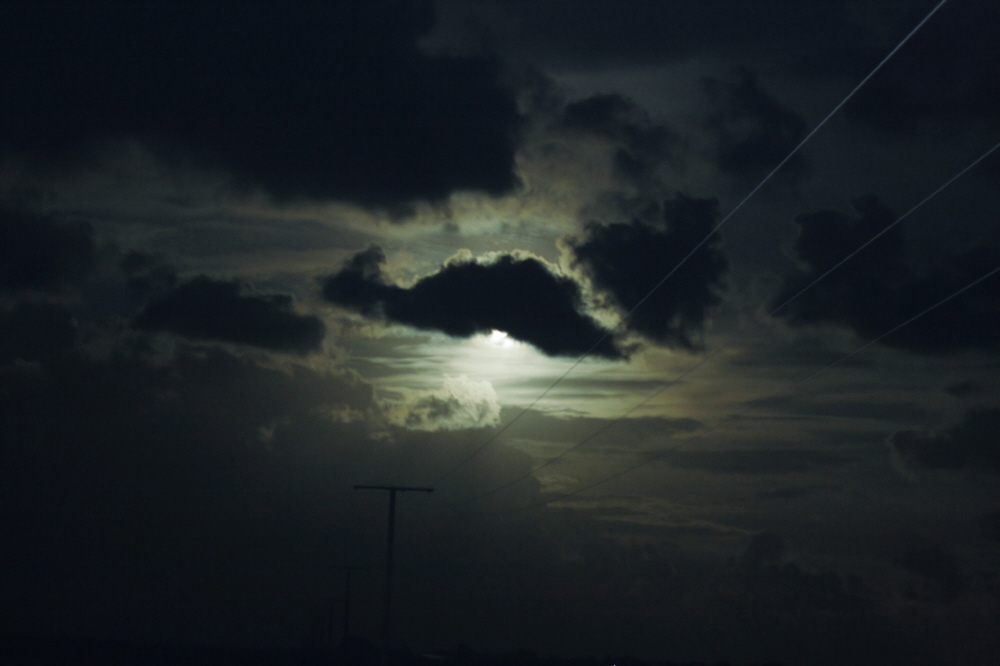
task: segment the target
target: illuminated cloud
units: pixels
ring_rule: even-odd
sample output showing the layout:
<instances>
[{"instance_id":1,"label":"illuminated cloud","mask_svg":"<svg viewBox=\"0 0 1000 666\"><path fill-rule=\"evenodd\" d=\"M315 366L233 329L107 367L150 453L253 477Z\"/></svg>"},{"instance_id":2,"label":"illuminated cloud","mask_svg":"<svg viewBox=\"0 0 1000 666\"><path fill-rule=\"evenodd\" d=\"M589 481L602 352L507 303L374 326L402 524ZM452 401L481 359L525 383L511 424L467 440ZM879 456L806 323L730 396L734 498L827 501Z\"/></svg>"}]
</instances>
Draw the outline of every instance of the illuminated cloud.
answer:
<instances>
[{"instance_id":1,"label":"illuminated cloud","mask_svg":"<svg viewBox=\"0 0 1000 666\"><path fill-rule=\"evenodd\" d=\"M408 289L391 283L381 272L386 257L380 247L374 246L351 258L342 270L323 281L323 294L329 302L367 316L409 325L419 329L440 331L454 337L468 337L500 330L517 340L531 344L548 355L578 355L591 351L595 355L607 358L619 358L623 355L610 337L601 340L607 333L591 318L581 313L582 299L580 286L569 278L555 274L539 259L503 255L483 264L472 260L449 262L437 272L420 279Z\"/></svg>"},{"instance_id":2,"label":"illuminated cloud","mask_svg":"<svg viewBox=\"0 0 1000 666\"><path fill-rule=\"evenodd\" d=\"M391 423L410 429L431 431L442 430L458 430L493 426L499 424L501 407L496 393L489 381L474 381L463 375L454 377L445 376L441 388L410 394L404 403L387 406L387 416Z\"/></svg>"}]
</instances>

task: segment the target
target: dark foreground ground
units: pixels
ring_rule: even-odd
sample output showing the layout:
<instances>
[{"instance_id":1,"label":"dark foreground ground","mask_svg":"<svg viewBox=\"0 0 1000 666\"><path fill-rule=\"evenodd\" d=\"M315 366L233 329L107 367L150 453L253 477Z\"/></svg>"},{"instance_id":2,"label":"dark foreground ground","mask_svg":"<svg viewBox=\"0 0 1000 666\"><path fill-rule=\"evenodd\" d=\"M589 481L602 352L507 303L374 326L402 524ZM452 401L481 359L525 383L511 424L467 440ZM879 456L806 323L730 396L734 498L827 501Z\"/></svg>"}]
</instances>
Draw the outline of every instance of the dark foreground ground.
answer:
<instances>
[{"instance_id":1,"label":"dark foreground ground","mask_svg":"<svg viewBox=\"0 0 1000 666\"><path fill-rule=\"evenodd\" d=\"M8 666L284 666L378 666L378 651L363 640L332 649L296 648L237 649L209 646L177 646L122 643L88 639L2 637L0 641L0 664ZM611 657L576 659L564 659L525 652L493 655L480 653L464 648L452 653L419 654L404 650L394 651L389 666L744 666L727 662L695 662L643 661L626 657L618 658ZM780 666L775 661L745 666Z\"/></svg>"}]
</instances>

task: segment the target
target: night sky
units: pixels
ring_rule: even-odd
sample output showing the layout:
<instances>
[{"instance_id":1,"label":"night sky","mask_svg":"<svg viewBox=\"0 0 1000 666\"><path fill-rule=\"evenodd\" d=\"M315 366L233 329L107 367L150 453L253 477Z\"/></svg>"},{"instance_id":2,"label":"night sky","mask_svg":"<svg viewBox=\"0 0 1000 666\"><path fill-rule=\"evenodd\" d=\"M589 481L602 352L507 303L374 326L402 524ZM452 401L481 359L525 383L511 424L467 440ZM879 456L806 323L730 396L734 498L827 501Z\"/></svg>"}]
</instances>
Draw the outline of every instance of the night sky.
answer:
<instances>
[{"instance_id":1,"label":"night sky","mask_svg":"<svg viewBox=\"0 0 1000 666\"><path fill-rule=\"evenodd\" d=\"M368 567L353 576L353 632L378 643L388 497L353 484L434 486L398 497L393 609L394 644L418 650L475 650L815 664L996 664L1000 636L1000 274L987 278L892 333L888 333L1000 266L1000 149L928 198L1000 142L1000 5L992 0L949 0L789 159L790 154L935 7L939 0L478 0L327 2L1 2L0 7L0 580L3 634L248 647L315 642L332 615L339 633L344 564Z\"/></svg>"}]
</instances>

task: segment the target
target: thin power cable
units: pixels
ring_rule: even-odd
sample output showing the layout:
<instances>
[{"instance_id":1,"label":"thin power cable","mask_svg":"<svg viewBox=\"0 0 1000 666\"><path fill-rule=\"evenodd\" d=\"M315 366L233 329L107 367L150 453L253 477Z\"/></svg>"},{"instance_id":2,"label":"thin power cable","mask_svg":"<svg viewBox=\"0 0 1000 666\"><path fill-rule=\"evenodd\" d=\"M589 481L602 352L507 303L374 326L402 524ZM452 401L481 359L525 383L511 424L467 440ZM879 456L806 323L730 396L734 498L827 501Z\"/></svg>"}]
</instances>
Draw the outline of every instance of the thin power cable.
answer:
<instances>
[{"instance_id":1,"label":"thin power cable","mask_svg":"<svg viewBox=\"0 0 1000 666\"><path fill-rule=\"evenodd\" d=\"M661 385L643 400L609 422L568 449L521 476L489 491L447 504L446 508L487 498L532 476L542 469L558 462L587 443L610 429L620 421L626 418L645 405L662 392L687 377L714 356L734 346L750 332L760 326L762 321L773 317L782 310L898 224L907 218L929 201L993 153L1000 148L1000 142L992 147L923 199L841 260L794 295L769 312L764 319L755 320L753 324L724 344L705 356L697 363L672 380Z\"/></svg>"},{"instance_id":2,"label":"thin power cable","mask_svg":"<svg viewBox=\"0 0 1000 666\"><path fill-rule=\"evenodd\" d=\"M994 275L1000 272L1000 265L978 278L914 316L870 341L860 346L819 370L796 382L783 392L777 393L765 399L784 397L787 393L901 329ZM525 511L547 505L579 494L607 483L659 459L676 449L679 445L656 452L638 463L600 480L554 497L545 499L527 506L503 511L500 513ZM710 428L701 432L711 432L727 422L737 419L751 409L748 407L739 412L725 417Z\"/></svg>"},{"instance_id":3,"label":"thin power cable","mask_svg":"<svg viewBox=\"0 0 1000 666\"><path fill-rule=\"evenodd\" d=\"M655 285L610 329L588 350L582 355L561 375L536 398L469 455L434 480L430 485L437 486L444 480L473 459L536 405L578 366L601 344L609 337L673 275L738 211L795 155L920 29L949 0L941 0L853 89L840 101L760 183L755 187L671 270Z\"/></svg>"}]
</instances>

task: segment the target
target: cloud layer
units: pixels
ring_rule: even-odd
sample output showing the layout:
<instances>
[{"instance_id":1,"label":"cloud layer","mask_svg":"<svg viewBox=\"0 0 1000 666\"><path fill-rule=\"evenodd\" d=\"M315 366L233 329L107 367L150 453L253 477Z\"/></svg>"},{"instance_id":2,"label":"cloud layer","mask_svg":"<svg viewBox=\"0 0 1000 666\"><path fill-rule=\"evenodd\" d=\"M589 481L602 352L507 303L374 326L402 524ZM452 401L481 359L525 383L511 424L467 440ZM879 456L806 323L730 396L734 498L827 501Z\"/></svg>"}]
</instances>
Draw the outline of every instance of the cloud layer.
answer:
<instances>
[{"instance_id":1,"label":"cloud layer","mask_svg":"<svg viewBox=\"0 0 1000 666\"><path fill-rule=\"evenodd\" d=\"M292 297L285 295L241 295L239 283L218 281L204 276L199 276L167 292L149 304L133 321L133 327L140 330L165 331L190 338L247 344L278 351L305 353L319 348L325 334L325 326L316 316L295 314L292 309Z\"/></svg>"},{"instance_id":2,"label":"cloud layer","mask_svg":"<svg viewBox=\"0 0 1000 666\"><path fill-rule=\"evenodd\" d=\"M412 0L381 0L368 3L254 3L240 7L219 1L127 6L101 3L63 4L56 13L30 3L4 3L0 20L0 81L9 98L0 134L0 149L35 159L65 163L104 140L140 140L167 157L180 156L223 167L248 185L260 185L279 197L331 197L391 209L415 200L441 200L455 190L471 189L500 194L516 186L512 157L519 118L512 96L500 85L498 64L483 57L429 56L418 49L416 41L435 21L428 3Z\"/></svg>"},{"instance_id":3,"label":"cloud layer","mask_svg":"<svg viewBox=\"0 0 1000 666\"><path fill-rule=\"evenodd\" d=\"M943 299L1000 264L1000 248L985 246L946 256L936 266L919 272L912 265L901 227L896 226L792 303L778 314L797 326L826 323L847 326L864 338L875 338ZM868 196L852 202L857 215L852 218L835 211L825 211L797 216L795 221L802 228L794 246L797 253L809 269L789 280L773 306L783 303L854 250L894 221L894 214L874 196ZM1000 344L1000 309L995 300L984 296L985 283L952 300L882 341L885 345L919 353L930 354L973 349L996 349Z\"/></svg>"},{"instance_id":4,"label":"cloud layer","mask_svg":"<svg viewBox=\"0 0 1000 666\"><path fill-rule=\"evenodd\" d=\"M408 395L405 402L387 407L387 417L392 424L411 429L428 431L445 430L458 430L493 426L499 424L501 408L497 394L489 381L474 381L462 375L454 377L445 376L441 388Z\"/></svg>"},{"instance_id":5,"label":"cloud layer","mask_svg":"<svg viewBox=\"0 0 1000 666\"><path fill-rule=\"evenodd\" d=\"M960 469L965 468L1000 472L1000 446L997 441L996 434L1000 428L1000 409L977 408L969 411L962 422L953 427L937 433L923 435L911 430L897 431L890 439L891 446L904 462L913 467L927 469Z\"/></svg>"},{"instance_id":6,"label":"cloud layer","mask_svg":"<svg viewBox=\"0 0 1000 666\"><path fill-rule=\"evenodd\" d=\"M437 330L455 337L466 337L499 329L517 340L531 344L548 355L579 355L587 352L607 358L619 358L623 355L610 337L601 340L607 333L591 318L581 313L582 299L580 287L572 280L554 273L538 259L503 255L488 263L465 261L448 263L437 272L419 280L409 289L391 283L381 271L385 256L381 248L374 246L352 257L342 270L323 281L323 294L329 302L364 314L426 330Z\"/></svg>"}]
</instances>

